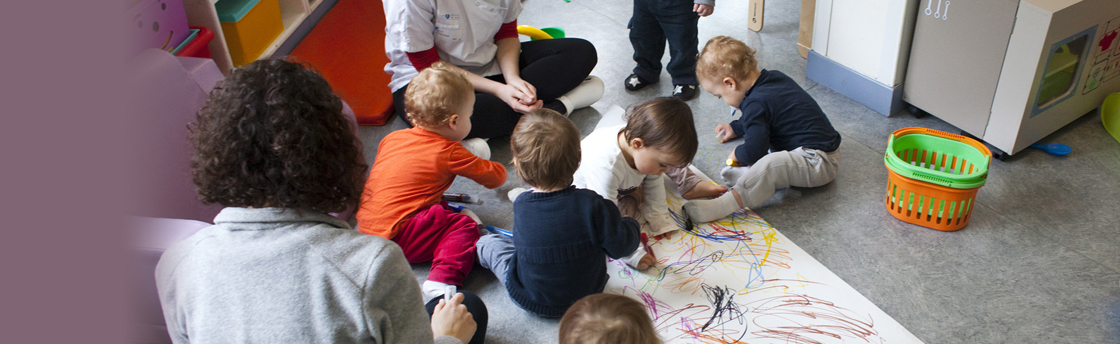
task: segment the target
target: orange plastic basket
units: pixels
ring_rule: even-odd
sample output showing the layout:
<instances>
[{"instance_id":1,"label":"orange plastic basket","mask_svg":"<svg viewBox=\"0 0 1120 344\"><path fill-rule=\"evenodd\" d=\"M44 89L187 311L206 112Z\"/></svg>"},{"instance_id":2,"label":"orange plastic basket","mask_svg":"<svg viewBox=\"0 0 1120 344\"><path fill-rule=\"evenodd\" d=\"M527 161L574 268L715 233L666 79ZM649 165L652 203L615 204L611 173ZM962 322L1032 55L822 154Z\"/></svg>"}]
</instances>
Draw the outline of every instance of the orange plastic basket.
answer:
<instances>
[{"instance_id":1,"label":"orange plastic basket","mask_svg":"<svg viewBox=\"0 0 1120 344\"><path fill-rule=\"evenodd\" d=\"M904 177L888 169L889 175L885 203L888 212L893 216L905 222L942 231L955 231L963 228L968 224L975 197L980 187L968 189L959 189L941 186Z\"/></svg>"}]
</instances>

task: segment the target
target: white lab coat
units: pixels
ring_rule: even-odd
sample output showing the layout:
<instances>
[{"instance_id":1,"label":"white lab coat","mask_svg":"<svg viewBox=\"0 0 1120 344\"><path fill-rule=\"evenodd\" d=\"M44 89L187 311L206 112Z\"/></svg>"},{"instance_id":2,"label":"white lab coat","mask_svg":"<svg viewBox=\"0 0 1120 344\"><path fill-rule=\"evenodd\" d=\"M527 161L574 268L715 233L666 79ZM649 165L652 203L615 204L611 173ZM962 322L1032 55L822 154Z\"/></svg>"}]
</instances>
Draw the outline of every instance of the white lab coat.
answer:
<instances>
[{"instance_id":1,"label":"white lab coat","mask_svg":"<svg viewBox=\"0 0 1120 344\"><path fill-rule=\"evenodd\" d=\"M522 10L520 0L384 0L383 4L386 17L386 27L385 50L390 61L384 70L391 75L390 89L395 91L409 83L418 72L408 59L407 53L421 52L436 47L441 59L481 76L497 75L501 72L496 60L497 44L492 40L502 24L516 20Z\"/></svg>"}]
</instances>

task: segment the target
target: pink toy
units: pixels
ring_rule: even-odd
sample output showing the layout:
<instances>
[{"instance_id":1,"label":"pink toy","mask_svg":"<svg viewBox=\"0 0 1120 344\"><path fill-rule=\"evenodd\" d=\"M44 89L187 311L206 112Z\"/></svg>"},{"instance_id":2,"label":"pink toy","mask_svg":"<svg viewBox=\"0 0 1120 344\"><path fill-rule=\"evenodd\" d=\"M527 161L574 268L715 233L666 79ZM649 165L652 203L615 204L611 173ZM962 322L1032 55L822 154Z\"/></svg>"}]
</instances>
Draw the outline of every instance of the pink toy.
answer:
<instances>
[{"instance_id":1,"label":"pink toy","mask_svg":"<svg viewBox=\"0 0 1120 344\"><path fill-rule=\"evenodd\" d=\"M127 13L127 17L130 22L126 27L129 39L129 56L135 56L140 50L155 48L170 52L181 44L190 34L188 27L187 18L182 0L143 0L131 8Z\"/></svg>"}]
</instances>

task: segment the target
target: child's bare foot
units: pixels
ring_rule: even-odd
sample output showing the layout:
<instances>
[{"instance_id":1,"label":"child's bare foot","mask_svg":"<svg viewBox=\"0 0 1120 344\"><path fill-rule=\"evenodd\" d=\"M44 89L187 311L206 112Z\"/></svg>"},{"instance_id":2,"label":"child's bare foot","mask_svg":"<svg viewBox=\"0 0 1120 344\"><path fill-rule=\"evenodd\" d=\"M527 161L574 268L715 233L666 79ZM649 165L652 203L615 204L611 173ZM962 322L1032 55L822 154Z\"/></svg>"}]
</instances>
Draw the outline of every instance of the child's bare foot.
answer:
<instances>
[{"instance_id":1,"label":"child's bare foot","mask_svg":"<svg viewBox=\"0 0 1120 344\"><path fill-rule=\"evenodd\" d=\"M656 263L654 256L650 254L647 254L641 258L637 266L637 270L644 270L650 267Z\"/></svg>"},{"instance_id":2,"label":"child's bare foot","mask_svg":"<svg viewBox=\"0 0 1120 344\"><path fill-rule=\"evenodd\" d=\"M687 200L703 198L710 198L719 196L728 191L726 187L717 184L705 182L701 182L696 184L693 188L684 193L682 197Z\"/></svg>"}]
</instances>

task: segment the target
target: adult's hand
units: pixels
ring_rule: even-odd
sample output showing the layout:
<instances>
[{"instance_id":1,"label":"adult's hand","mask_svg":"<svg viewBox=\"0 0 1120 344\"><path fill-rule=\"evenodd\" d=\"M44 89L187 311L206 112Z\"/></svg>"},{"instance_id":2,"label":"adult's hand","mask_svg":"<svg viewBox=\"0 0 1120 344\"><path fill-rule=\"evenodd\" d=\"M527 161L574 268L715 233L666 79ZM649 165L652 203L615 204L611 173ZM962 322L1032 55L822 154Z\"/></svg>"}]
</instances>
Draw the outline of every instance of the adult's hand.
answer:
<instances>
[{"instance_id":1,"label":"adult's hand","mask_svg":"<svg viewBox=\"0 0 1120 344\"><path fill-rule=\"evenodd\" d=\"M699 16L704 17L711 15L714 11L714 7L709 5L698 4L694 4L694 8L693 11L697 13Z\"/></svg>"},{"instance_id":2,"label":"adult's hand","mask_svg":"<svg viewBox=\"0 0 1120 344\"><path fill-rule=\"evenodd\" d=\"M456 293L449 303L441 299L434 309L431 320L431 325L434 337L451 336L459 339L464 343L468 343L476 332L477 326L471 315L467 310L466 306L461 304L465 296L461 293Z\"/></svg>"},{"instance_id":3,"label":"adult's hand","mask_svg":"<svg viewBox=\"0 0 1120 344\"><path fill-rule=\"evenodd\" d=\"M506 81L508 85L513 87L519 91L527 97L519 100L522 104L529 105L537 101L536 96L536 90L534 86L528 82L522 79L518 78L511 79L507 77Z\"/></svg>"},{"instance_id":4,"label":"adult's hand","mask_svg":"<svg viewBox=\"0 0 1120 344\"><path fill-rule=\"evenodd\" d=\"M535 96L528 95L513 86L507 84L500 87L496 95L514 110L523 114L527 114L539 108L543 105L543 101L539 100L531 101L527 101L530 99L535 99Z\"/></svg>"}]
</instances>

